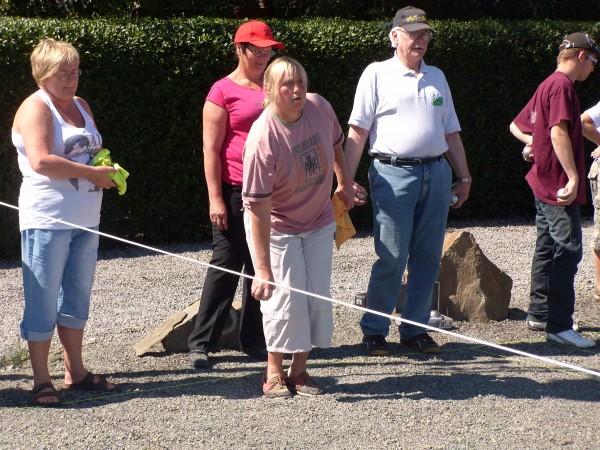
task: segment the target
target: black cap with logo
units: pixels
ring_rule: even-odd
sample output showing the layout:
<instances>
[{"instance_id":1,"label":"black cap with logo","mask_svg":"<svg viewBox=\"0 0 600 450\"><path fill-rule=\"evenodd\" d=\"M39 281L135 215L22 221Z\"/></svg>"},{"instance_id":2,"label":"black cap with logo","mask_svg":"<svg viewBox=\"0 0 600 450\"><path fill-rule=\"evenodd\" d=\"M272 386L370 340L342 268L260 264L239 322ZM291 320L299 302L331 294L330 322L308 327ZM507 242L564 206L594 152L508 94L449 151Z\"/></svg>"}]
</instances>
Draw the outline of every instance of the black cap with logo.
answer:
<instances>
[{"instance_id":1,"label":"black cap with logo","mask_svg":"<svg viewBox=\"0 0 600 450\"><path fill-rule=\"evenodd\" d=\"M392 23L393 28L400 27L410 32L426 29L432 29L427 23L426 13L422 10L411 6L407 6L397 11Z\"/></svg>"},{"instance_id":2,"label":"black cap with logo","mask_svg":"<svg viewBox=\"0 0 600 450\"><path fill-rule=\"evenodd\" d=\"M567 35L563 40L559 47L559 51L566 49L573 48L577 48L590 50L600 57L600 50L597 46L593 39L586 33L578 32Z\"/></svg>"}]
</instances>

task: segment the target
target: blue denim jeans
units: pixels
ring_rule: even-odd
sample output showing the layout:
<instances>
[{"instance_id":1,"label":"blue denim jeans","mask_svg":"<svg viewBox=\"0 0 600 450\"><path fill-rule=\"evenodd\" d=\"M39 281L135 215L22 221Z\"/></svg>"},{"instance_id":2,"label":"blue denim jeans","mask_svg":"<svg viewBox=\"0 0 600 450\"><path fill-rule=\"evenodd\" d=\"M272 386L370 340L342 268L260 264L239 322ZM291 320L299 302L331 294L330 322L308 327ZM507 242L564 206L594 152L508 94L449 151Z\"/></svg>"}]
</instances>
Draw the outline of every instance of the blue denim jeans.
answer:
<instances>
[{"instance_id":1,"label":"blue denim jeans","mask_svg":"<svg viewBox=\"0 0 600 450\"><path fill-rule=\"evenodd\" d=\"M407 295L402 311L402 317L415 322L426 324L430 318L432 289L438 275L450 200L451 170L448 161L444 158L432 164L396 167L373 160L369 170L369 183L373 205L375 250L378 257L372 268L367 294L367 308L388 314L392 313L399 299L403 273L408 267ZM359 323L365 335L378 334L388 336L390 319L366 312ZM425 331L419 327L402 323L399 330L402 339L408 339Z\"/></svg>"},{"instance_id":2,"label":"blue denim jeans","mask_svg":"<svg viewBox=\"0 0 600 450\"><path fill-rule=\"evenodd\" d=\"M527 318L537 321L547 322L546 332L558 333L572 328L575 298L574 281L578 268L578 264L582 258L582 232L579 206L575 205L563 206L556 206L547 204L535 198L537 237L531 270L530 304Z\"/></svg>"},{"instance_id":3,"label":"blue denim jeans","mask_svg":"<svg viewBox=\"0 0 600 450\"><path fill-rule=\"evenodd\" d=\"M20 325L21 337L28 341L45 341L51 339L56 325L74 329L84 329L88 317L90 300L96 265L99 235L81 229L54 230L29 229L21 232L22 254L22 269L25 303L23 318Z\"/></svg>"}]
</instances>

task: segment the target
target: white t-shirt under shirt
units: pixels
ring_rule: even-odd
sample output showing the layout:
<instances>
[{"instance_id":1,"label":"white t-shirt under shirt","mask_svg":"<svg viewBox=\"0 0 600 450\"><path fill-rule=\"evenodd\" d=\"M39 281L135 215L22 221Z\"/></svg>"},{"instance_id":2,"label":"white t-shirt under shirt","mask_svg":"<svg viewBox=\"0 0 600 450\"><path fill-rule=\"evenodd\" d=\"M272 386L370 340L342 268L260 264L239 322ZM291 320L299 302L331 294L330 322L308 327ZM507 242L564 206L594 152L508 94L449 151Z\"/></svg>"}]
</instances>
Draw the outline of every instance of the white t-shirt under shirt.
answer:
<instances>
[{"instance_id":1,"label":"white t-shirt under shirt","mask_svg":"<svg viewBox=\"0 0 600 450\"><path fill-rule=\"evenodd\" d=\"M22 135L12 130L12 140L18 152L18 164L23 176L19 199L19 208L20 230L31 229L70 229L71 227L36 214L36 212L84 227L94 227L99 225L102 196L102 190L85 178L53 178L38 174L30 166ZM91 118L75 98L74 101L85 120L85 127L79 128L66 123L60 115L45 92L40 89L35 95L44 101L52 111L54 131L51 154L83 164L89 164L101 147L102 139Z\"/></svg>"},{"instance_id":2,"label":"white t-shirt under shirt","mask_svg":"<svg viewBox=\"0 0 600 450\"><path fill-rule=\"evenodd\" d=\"M369 131L370 154L376 154L414 158L434 157L443 154L448 148L445 135L461 130L454 107L450 89L442 71L421 61L420 73L416 74L402 64L395 54L391 59L370 64L363 73L358 84L349 123Z\"/></svg>"},{"instance_id":3,"label":"white t-shirt under shirt","mask_svg":"<svg viewBox=\"0 0 600 450\"><path fill-rule=\"evenodd\" d=\"M243 193L244 205L251 209L251 202L260 202L270 198L272 202L271 223L272 230L287 234L295 234L323 227L335 221L330 199L333 179L334 147L343 142L344 135L331 105L322 97L317 94L307 93L306 101L301 118L293 123L285 123L275 116L270 109L266 109L253 125L248 135L244 149L244 174Z\"/></svg>"},{"instance_id":4,"label":"white t-shirt under shirt","mask_svg":"<svg viewBox=\"0 0 600 450\"><path fill-rule=\"evenodd\" d=\"M600 130L600 102L597 104L585 111L592 120L597 129Z\"/></svg>"}]
</instances>

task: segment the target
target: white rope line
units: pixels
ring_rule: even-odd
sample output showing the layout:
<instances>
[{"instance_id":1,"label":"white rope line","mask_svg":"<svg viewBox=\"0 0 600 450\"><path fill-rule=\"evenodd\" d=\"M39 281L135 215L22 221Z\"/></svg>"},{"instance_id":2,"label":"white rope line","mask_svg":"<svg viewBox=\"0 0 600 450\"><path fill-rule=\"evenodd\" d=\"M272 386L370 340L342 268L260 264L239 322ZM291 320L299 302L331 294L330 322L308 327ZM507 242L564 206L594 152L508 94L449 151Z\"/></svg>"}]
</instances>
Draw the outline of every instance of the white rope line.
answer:
<instances>
[{"instance_id":1,"label":"white rope line","mask_svg":"<svg viewBox=\"0 0 600 450\"><path fill-rule=\"evenodd\" d=\"M88 231L95 234L135 246L180 259L240 276L265 282L275 287L282 288L305 295L306 295L346 307L381 316L393 320L397 326L402 322L455 337L459 339L468 341L541 361L551 365L555 365L594 376L600 378L600 372L588 369L530 353L496 344L468 336L413 321L373 310L353 304L305 291L295 288L260 279L246 274L223 268L195 259L176 254L153 247L138 243L105 233L87 228L58 219L53 218L41 213L34 213L44 218L75 228ZM20 211L19 207L0 201L0 205Z\"/></svg>"}]
</instances>

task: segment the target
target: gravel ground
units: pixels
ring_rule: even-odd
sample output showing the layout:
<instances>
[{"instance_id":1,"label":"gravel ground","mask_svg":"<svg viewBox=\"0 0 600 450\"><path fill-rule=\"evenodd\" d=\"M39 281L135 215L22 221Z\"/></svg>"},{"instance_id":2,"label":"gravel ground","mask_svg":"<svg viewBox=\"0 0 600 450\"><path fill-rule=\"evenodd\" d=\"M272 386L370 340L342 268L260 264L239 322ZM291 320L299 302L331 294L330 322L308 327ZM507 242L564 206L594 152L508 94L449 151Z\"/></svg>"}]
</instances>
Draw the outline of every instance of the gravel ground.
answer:
<instances>
[{"instance_id":1,"label":"gravel ground","mask_svg":"<svg viewBox=\"0 0 600 450\"><path fill-rule=\"evenodd\" d=\"M189 366L186 354L154 353L143 358L136 357L132 346L171 314L180 311L199 296L206 267L170 256L125 246L101 252L84 346L84 357L91 370L107 374L122 387L117 394L64 393L65 405L62 409L27 408L31 377L30 364L12 364L16 350L24 345L17 337L22 305L19 262L0 262L0 289L3 313L0 317L0 353L6 362L0 369L0 448L186 449L199 448L390 448L598 448L597 426L600 421L600 385L597 378L438 333L434 337L443 346L441 354L433 358L409 352L399 344L398 331L391 329L392 354L388 357L368 358L360 344L359 312L341 305L334 306L335 334L332 348L314 350L310 363L311 373L326 388L327 394L316 398L296 397L291 400L268 400L261 396L260 376L265 363L250 360L238 351L228 350L215 354L213 368L198 372ZM511 276L514 282L509 320L484 324L457 323L456 332L594 370L600 370L600 349L575 350L545 342L543 334L526 331L523 320L528 301L529 268L536 233L532 223L452 224L448 229L470 231L489 259ZM348 242L334 256L332 297L351 304L356 293L365 290L374 255L371 235L361 235ZM593 300L594 273L591 252L588 245L575 283L578 296L575 317L586 337L600 339L600 303ZM208 243L166 248L171 253L205 262L210 258ZM61 384L62 362L59 345L54 341L49 362L56 386ZM589 243L592 224L585 222L584 239Z\"/></svg>"}]
</instances>

